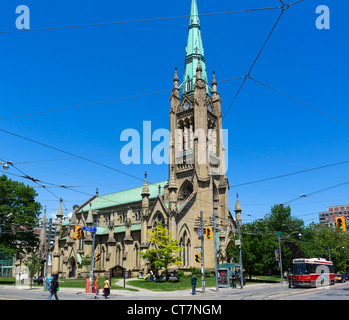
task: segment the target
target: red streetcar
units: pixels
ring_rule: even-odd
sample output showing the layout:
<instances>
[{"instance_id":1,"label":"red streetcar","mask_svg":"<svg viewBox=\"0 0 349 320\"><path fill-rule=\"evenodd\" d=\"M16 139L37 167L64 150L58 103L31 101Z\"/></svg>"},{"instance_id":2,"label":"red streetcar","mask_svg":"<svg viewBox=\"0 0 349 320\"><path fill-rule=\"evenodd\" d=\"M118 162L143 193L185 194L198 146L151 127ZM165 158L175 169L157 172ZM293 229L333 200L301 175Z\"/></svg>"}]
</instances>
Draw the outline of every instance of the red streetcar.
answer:
<instances>
[{"instance_id":1,"label":"red streetcar","mask_svg":"<svg viewBox=\"0 0 349 320\"><path fill-rule=\"evenodd\" d=\"M334 271L333 262L320 258L315 258L307 259L303 258L293 259L292 268L292 272L290 276L290 286L299 287L317 287L335 284L335 276Z\"/></svg>"}]
</instances>

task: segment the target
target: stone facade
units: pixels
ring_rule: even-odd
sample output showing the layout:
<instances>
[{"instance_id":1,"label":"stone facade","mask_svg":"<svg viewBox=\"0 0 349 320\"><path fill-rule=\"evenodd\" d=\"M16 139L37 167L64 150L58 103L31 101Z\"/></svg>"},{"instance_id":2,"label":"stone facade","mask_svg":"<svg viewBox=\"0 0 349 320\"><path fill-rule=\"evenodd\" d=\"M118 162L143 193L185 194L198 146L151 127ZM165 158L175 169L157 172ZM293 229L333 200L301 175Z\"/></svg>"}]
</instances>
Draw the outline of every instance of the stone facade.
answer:
<instances>
[{"instance_id":1,"label":"stone facade","mask_svg":"<svg viewBox=\"0 0 349 320\"><path fill-rule=\"evenodd\" d=\"M89 266L83 266L83 258L92 253L92 232L84 231L82 240L74 239L74 229L76 225L93 227L95 218L97 228L94 252L100 254L100 260L95 263L94 272L101 276L108 275L111 268L117 265L122 266L134 274L148 272L150 267L149 262L142 259L138 253L147 250L150 244L147 239L147 231L152 229L160 222L171 232L172 237L179 240L180 246L184 247L181 253L182 266L174 267L188 272L190 267L200 268L194 257L202 242L198 238L197 231L201 210L206 226L212 226L211 217L216 214L216 221L219 228L217 235L218 263L227 263L226 249L230 240L231 232L236 231L236 222L229 211L228 198L229 183L225 173L225 165L222 124L221 101L214 72L210 88L208 85L202 45L200 24L197 14L196 0L192 0L192 6L187 49L185 78L180 86L176 69L173 81L174 85L170 98L170 130L171 134L169 150L170 162L167 180L149 185L145 173L144 185L136 188L106 195L97 194L80 206L74 207L71 221L62 223L62 207L58 209L52 272L64 277L85 277L89 275ZM214 270L214 240L205 240L205 269ZM239 204L236 217L241 221L241 209Z\"/></svg>"}]
</instances>

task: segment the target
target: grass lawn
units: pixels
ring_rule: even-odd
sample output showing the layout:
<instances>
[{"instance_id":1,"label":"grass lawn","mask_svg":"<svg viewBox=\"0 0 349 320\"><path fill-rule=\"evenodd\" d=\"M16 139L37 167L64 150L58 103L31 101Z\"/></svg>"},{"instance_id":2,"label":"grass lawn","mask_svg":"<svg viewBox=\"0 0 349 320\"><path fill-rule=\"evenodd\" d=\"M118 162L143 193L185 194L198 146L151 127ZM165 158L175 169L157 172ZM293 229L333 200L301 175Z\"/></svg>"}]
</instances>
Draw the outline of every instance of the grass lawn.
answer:
<instances>
[{"instance_id":1,"label":"grass lawn","mask_svg":"<svg viewBox=\"0 0 349 320\"><path fill-rule=\"evenodd\" d=\"M279 283L281 282L280 275L273 275L269 276L255 276L251 278L253 279L247 279L247 284L250 283Z\"/></svg>"},{"instance_id":2,"label":"grass lawn","mask_svg":"<svg viewBox=\"0 0 349 320\"><path fill-rule=\"evenodd\" d=\"M176 283L172 282L154 282L147 280L131 280L126 282L126 284L140 288L146 289L154 291L173 291L178 290L191 289L191 277L181 277L179 282ZM205 277L205 286L208 287L216 286L215 277ZM197 277L197 288L200 288L202 285L201 277Z\"/></svg>"},{"instance_id":3,"label":"grass lawn","mask_svg":"<svg viewBox=\"0 0 349 320\"><path fill-rule=\"evenodd\" d=\"M135 287L156 291L173 291L178 290L191 289L191 277L181 277L179 282L175 283L169 282L154 282L147 280L130 280L125 283ZM251 280L247 279L246 285L258 283L280 283L280 276L273 275L271 276L254 276ZM216 287L216 281L215 277L205 277L205 287ZM201 277L197 277L197 288L201 288L202 284ZM239 281L236 281L236 283L239 287Z\"/></svg>"},{"instance_id":4,"label":"grass lawn","mask_svg":"<svg viewBox=\"0 0 349 320\"><path fill-rule=\"evenodd\" d=\"M0 277L0 285L15 285L16 283L16 281L15 277Z\"/></svg>"}]
</instances>

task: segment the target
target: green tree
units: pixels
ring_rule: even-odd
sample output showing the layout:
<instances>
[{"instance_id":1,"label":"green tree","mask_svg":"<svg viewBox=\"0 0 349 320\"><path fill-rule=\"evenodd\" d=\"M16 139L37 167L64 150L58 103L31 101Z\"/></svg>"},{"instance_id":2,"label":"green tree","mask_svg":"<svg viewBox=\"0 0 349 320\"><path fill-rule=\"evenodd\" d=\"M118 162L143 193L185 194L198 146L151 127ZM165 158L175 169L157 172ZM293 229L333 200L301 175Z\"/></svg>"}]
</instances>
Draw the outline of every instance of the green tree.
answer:
<instances>
[{"instance_id":1,"label":"green tree","mask_svg":"<svg viewBox=\"0 0 349 320\"><path fill-rule=\"evenodd\" d=\"M41 209L41 204L35 201L37 194L35 190L29 186L7 178L6 175L1 175L0 179L0 251L1 251L10 256L16 256L25 252L31 252L36 246L38 241L33 232L33 228L35 225Z\"/></svg>"},{"instance_id":2,"label":"green tree","mask_svg":"<svg viewBox=\"0 0 349 320\"><path fill-rule=\"evenodd\" d=\"M241 231L243 267L251 279L252 275L266 275L270 272L276 274L280 271L275 258L275 250L278 249L277 231L281 231L281 248L282 254L283 270L289 268L292 259L303 255L298 234L302 232L305 223L300 219L295 218L291 216L291 207L281 205L274 205L271 209L271 213L263 219L261 219L242 225ZM238 249L234 244L232 240L227 249L228 256L238 257ZM237 239L237 233L235 233L233 240ZM238 258L234 261L238 262Z\"/></svg>"},{"instance_id":3,"label":"green tree","mask_svg":"<svg viewBox=\"0 0 349 320\"><path fill-rule=\"evenodd\" d=\"M28 267L30 279L30 288L32 288L32 284L33 278L34 277L36 273L40 272L44 265L41 258L35 254L32 254L34 255L29 256L25 262L24 260L24 264Z\"/></svg>"},{"instance_id":4,"label":"green tree","mask_svg":"<svg viewBox=\"0 0 349 320\"><path fill-rule=\"evenodd\" d=\"M347 270L349 266L349 236L347 233L337 232L336 228L326 225L322 224L318 224L312 223L307 228L304 233L304 251L306 252L306 256L311 258L313 257L324 258L329 259L329 251L330 249L331 261L333 262L335 271L338 272Z\"/></svg>"},{"instance_id":5,"label":"green tree","mask_svg":"<svg viewBox=\"0 0 349 320\"><path fill-rule=\"evenodd\" d=\"M166 280L168 280L168 267L172 265L180 265L182 261L179 252L185 247L178 247L178 240L172 238L169 231L160 224L158 224L154 229L154 231L146 231L149 235L148 239L152 247L145 252L141 252L140 255L143 259L148 259L155 270L157 272L162 269L163 269L166 275Z\"/></svg>"}]
</instances>

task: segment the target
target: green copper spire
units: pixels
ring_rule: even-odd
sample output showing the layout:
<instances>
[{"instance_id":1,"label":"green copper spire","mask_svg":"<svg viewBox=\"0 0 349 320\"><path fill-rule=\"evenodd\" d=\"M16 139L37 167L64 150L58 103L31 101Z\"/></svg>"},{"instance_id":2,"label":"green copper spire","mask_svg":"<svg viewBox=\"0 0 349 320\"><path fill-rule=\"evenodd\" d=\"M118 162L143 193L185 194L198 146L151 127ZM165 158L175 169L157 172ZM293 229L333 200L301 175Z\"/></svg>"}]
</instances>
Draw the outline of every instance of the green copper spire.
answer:
<instances>
[{"instance_id":1,"label":"green copper spire","mask_svg":"<svg viewBox=\"0 0 349 320\"><path fill-rule=\"evenodd\" d=\"M191 6L190 21L188 31L188 37L186 50L185 67L183 82L180 87L183 91L184 94L188 94L193 93L194 85L196 78L196 70L199 59L202 70L202 79L208 84L203 44L202 42L200 22L198 13L197 2L196 0L192 0Z\"/></svg>"}]
</instances>

